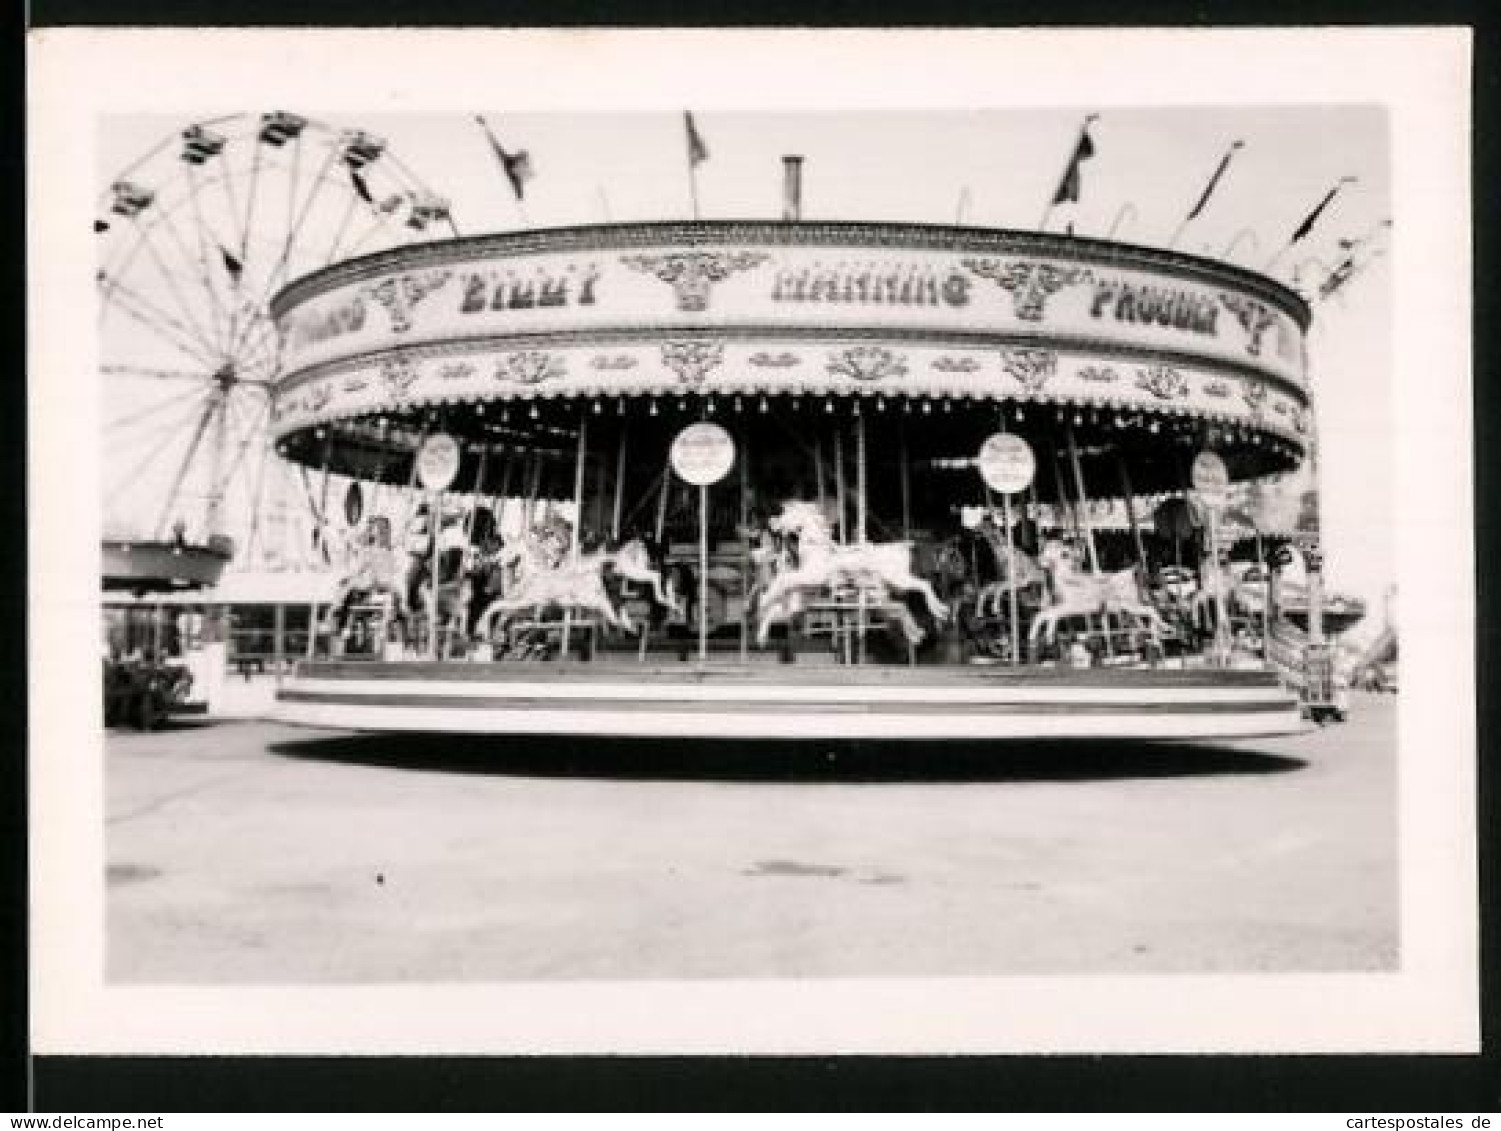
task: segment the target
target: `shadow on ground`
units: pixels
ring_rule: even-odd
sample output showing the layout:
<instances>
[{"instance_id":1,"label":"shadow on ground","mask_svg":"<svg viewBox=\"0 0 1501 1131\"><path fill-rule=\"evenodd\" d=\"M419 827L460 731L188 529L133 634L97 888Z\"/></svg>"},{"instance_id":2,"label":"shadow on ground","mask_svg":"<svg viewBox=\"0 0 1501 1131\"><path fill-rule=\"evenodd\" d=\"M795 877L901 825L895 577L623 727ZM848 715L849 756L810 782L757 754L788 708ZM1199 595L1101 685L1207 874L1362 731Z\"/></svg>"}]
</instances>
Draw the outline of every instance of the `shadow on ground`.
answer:
<instances>
[{"instance_id":1,"label":"shadow on ground","mask_svg":"<svg viewBox=\"0 0 1501 1131\"><path fill-rule=\"evenodd\" d=\"M970 742L887 742L864 740L680 740L595 737L450 735L446 734L359 734L275 743L269 752L286 758L382 768L444 773L642 780L891 782L1112 780L1282 773L1306 767L1303 759L1206 744L1172 744L1131 741L1030 740Z\"/></svg>"}]
</instances>

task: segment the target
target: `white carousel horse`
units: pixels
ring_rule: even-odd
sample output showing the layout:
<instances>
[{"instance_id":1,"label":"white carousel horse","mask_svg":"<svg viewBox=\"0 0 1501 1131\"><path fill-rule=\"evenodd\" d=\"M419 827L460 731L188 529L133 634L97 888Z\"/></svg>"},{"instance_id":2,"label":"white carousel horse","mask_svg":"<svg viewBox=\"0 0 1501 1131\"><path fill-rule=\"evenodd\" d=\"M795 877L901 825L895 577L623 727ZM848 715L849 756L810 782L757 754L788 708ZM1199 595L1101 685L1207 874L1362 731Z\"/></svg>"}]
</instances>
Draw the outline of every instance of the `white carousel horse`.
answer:
<instances>
[{"instance_id":1,"label":"white carousel horse","mask_svg":"<svg viewBox=\"0 0 1501 1131\"><path fill-rule=\"evenodd\" d=\"M338 584L336 596L331 604L325 624L327 630L338 635L341 641L349 629L349 613L355 605L385 602L388 617L406 628L410 611L407 601L408 588L402 561L391 545L389 520L374 515L349 547L348 568Z\"/></svg>"},{"instance_id":2,"label":"white carousel horse","mask_svg":"<svg viewBox=\"0 0 1501 1131\"><path fill-rule=\"evenodd\" d=\"M939 600L930 583L912 572L912 543L905 542L838 545L831 536L828 521L815 503L804 501L783 502L780 513L769 522L773 531L797 537L797 563L774 574L759 599L757 642L764 647L772 624L786 620L793 612L792 602L809 590L826 590L846 586L859 589L875 584L889 592L921 594L933 619L941 621L948 617L948 608ZM909 614L900 620L910 639L921 639L922 631Z\"/></svg>"},{"instance_id":3,"label":"white carousel horse","mask_svg":"<svg viewBox=\"0 0 1501 1131\"><path fill-rule=\"evenodd\" d=\"M601 568L607 566L623 579L645 587L656 604L678 615L682 613L679 599L670 580L664 578L662 571L657 568L643 539L636 537L628 540L615 550L596 554L601 560Z\"/></svg>"},{"instance_id":4,"label":"white carousel horse","mask_svg":"<svg viewBox=\"0 0 1501 1131\"><path fill-rule=\"evenodd\" d=\"M493 620L500 615L503 624L519 611L561 607L596 614L610 627L629 632L634 629L627 613L616 609L604 585L603 573L606 562L612 555L600 552L581 555L574 561L565 553L559 553L553 540L533 535L523 538L520 548L504 558L515 563L515 580L508 590L490 603L475 622L475 635L482 640L489 638Z\"/></svg>"},{"instance_id":5,"label":"white carousel horse","mask_svg":"<svg viewBox=\"0 0 1501 1131\"><path fill-rule=\"evenodd\" d=\"M1075 551L1061 542L1052 541L1044 549L1040 558L1041 567L1048 574L1053 593L1052 602L1037 615L1029 633L1029 645L1033 647L1045 636L1050 641L1055 638L1059 621L1078 615L1123 614L1145 621L1155 636L1168 632L1168 627L1154 607L1142 599L1137 569L1129 569L1112 573L1098 573L1082 570L1077 563Z\"/></svg>"},{"instance_id":6,"label":"white carousel horse","mask_svg":"<svg viewBox=\"0 0 1501 1131\"><path fill-rule=\"evenodd\" d=\"M1035 558L1013 545L1009 553L1000 529L988 514L976 527L994 556L998 573L997 579L982 587L976 597L976 615L982 618L999 616L1003 600L1012 589L1020 593L1030 588L1044 586L1046 575ZM1015 564L1015 577L1011 573L1013 560Z\"/></svg>"}]
</instances>

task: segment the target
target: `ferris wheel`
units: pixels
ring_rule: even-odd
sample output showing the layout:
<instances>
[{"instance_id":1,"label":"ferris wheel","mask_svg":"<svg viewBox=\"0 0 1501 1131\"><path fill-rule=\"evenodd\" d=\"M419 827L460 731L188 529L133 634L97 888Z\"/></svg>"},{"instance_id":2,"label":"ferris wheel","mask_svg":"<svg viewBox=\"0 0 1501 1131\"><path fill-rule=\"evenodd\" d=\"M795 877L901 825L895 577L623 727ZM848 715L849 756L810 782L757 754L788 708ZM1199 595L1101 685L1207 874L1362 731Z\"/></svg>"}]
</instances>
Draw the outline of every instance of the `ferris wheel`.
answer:
<instances>
[{"instance_id":1,"label":"ferris wheel","mask_svg":"<svg viewBox=\"0 0 1501 1131\"><path fill-rule=\"evenodd\" d=\"M99 201L95 221L103 399L104 538L159 543L234 545L236 562L247 567L311 564L325 511L317 484L271 451L268 426L280 344L268 308L272 296L291 280L331 263L384 248L457 234L447 201L424 186L379 137L360 129L339 128L285 111L209 119L175 130L114 176Z\"/></svg>"}]
</instances>

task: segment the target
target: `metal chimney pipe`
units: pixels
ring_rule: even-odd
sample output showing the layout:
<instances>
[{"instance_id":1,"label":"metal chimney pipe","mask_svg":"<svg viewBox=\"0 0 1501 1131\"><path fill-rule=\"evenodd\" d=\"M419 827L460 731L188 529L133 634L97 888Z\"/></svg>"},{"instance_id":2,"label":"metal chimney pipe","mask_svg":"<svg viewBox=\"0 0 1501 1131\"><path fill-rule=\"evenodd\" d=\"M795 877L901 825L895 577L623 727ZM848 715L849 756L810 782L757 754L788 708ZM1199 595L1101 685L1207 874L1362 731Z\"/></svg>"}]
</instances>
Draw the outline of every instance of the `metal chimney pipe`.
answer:
<instances>
[{"instance_id":1,"label":"metal chimney pipe","mask_svg":"<svg viewBox=\"0 0 1501 1131\"><path fill-rule=\"evenodd\" d=\"M801 221L801 191L802 155L784 155L784 197L783 220L790 222Z\"/></svg>"}]
</instances>

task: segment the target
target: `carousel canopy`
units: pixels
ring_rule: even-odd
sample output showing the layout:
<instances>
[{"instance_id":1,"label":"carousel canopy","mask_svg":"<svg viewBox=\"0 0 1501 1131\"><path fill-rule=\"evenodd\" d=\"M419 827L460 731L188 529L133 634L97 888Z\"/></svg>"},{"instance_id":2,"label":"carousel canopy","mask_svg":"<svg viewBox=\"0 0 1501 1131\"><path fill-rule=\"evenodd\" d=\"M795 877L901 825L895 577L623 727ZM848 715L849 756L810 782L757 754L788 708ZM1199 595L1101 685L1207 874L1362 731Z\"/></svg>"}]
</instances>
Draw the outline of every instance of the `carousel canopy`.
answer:
<instances>
[{"instance_id":1,"label":"carousel canopy","mask_svg":"<svg viewBox=\"0 0 1501 1131\"><path fill-rule=\"evenodd\" d=\"M1000 421L1046 445L1074 426L1092 495L1123 494L1116 457L1128 455L1134 493L1181 487L1183 458L1206 444L1221 452L1237 480L1289 470L1304 456L1311 421L1303 358L1309 308L1293 291L1245 269L1180 253L1049 234L898 224L703 221L540 230L421 244L340 263L292 283L272 303L284 348L272 426L285 455L309 465L397 483L409 475L411 451L424 433L437 428L459 435L469 449L460 484L478 479L479 450L519 452L559 468L547 481L563 491L582 404L638 419L658 410L699 417L714 397L724 406L803 398L803 411L850 412L850 404L915 414L909 457L938 460L971 454Z\"/></svg>"}]
</instances>

